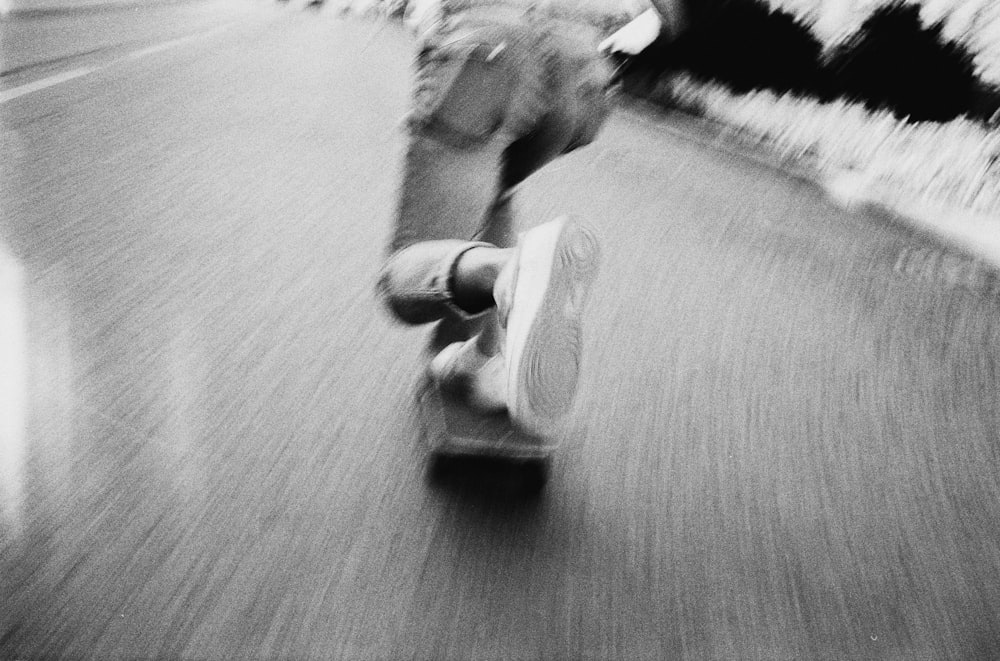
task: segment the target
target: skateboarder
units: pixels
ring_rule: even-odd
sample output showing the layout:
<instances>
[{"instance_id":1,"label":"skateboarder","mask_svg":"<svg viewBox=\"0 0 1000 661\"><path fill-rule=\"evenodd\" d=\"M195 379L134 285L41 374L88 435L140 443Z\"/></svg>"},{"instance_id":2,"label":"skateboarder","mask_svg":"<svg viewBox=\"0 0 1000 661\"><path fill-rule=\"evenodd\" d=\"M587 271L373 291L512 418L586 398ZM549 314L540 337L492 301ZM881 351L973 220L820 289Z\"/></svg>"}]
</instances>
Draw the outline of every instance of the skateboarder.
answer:
<instances>
[{"instance_id":1,"label":"skateboarder","mask_svg":"<svg viewBox=\"0 0 1000 661\"><path fill-rule=\"evenodd\" d=\"M408 141L394 230L379 281L380 296L398 319L411 325L438 322L438 337L460 329L468 339L433 348L428 373L442 390L457 393L484 415L505 411L521 426L537 434L550 434L572 404L580 368L580 321L586 294L597 270L598 246L593 234L565 217L536 226L515 240L511 204L515 186L552 159L592 142L608 114L612 68L598 50L635 53L664 29L674 34L682 28L681 0L653 0L654 11L642 12L641 0L429 0L412 3L411 12L420 43L412 110L407 119ZM602 26L634 20L609 38Z\"/></svg>"}]
</instances>

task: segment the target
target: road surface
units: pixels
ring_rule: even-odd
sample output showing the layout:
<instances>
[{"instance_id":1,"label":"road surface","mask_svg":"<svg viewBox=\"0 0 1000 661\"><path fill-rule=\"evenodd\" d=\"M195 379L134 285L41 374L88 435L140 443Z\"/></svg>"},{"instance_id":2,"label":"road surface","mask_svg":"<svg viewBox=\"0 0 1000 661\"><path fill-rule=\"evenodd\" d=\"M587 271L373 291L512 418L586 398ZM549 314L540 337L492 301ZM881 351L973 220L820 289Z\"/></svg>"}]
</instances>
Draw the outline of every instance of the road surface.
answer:
<instances>
[{"instance_id":1,"label":"road surface","mask_svg":"<svg viewBox=\"0 0 1000 661\"><path fill-rule=\"evenodd\" d=\"M137 37L123 12L100 15L122 25L120 36L83 54L18 51L24 62L0 82L0 658L379 659L987 659L1000 655L1000 527L997 279L985 268L882 218L842 212L808 184L716 147L693 123L631 105L618 110L597 142L541 172L520 192L520 218L525 227L566 212L587 220L603 242L604 262L588 312L581 403L541 495L521 497L486 478L433 480L413 417L412 396L426 330L395 326L371 293L392 216L412 42L394 25L261 4L211 20L165 22L144 22Z\"/></svg>"}]
</instances>

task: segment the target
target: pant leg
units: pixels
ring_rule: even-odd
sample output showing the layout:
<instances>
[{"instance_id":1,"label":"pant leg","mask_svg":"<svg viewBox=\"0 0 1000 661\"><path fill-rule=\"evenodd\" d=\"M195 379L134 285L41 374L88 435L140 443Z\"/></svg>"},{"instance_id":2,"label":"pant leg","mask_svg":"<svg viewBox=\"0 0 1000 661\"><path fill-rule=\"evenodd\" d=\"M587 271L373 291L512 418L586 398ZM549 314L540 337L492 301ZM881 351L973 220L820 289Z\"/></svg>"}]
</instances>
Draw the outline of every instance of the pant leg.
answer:
<instances>
[{"instance_id":1,"label":"pant leg","mask_svg":"<svg viewBox=\"0 0 1000 661\"><path fill-rule=\"evenodd\" d=\"M524 36L520 25L474 30L444 46L428 45L419 56L413 111L408 122L408 141L394 229L378 286L384 302L399 320L413 324L426 323L437 319L467 316L453 304L450 283L454 265L463 252L477 245L510 246L513 240L509 197L502 184L504 152L522 126L509 123L510 107L523 78L518 61L504 51L517 52ZM439 41L446 41L449 35L440 35Z\"/></svg>"},{"instance_id":2,"label":"pant leg","mask_svg":"<svg viewBox=\"0 0 1000 661\"><path fill-rule=\"evenodd\" d=\"M378 283L378 292L384 303L398 320L411 325L430 323L446 317L464 320L472 317L482 311L471 312L463 310L454 303L451 282L455 265L463 253L476 246L495 247L485 242L442 239L417 242L391 254L383 266Z\"/></svg>"},{"instance_id":3,"label":"pant leg","mask_svg":"<svg viewBox=\"0 0 1000 661\"><path fill-rule=\"evenodd\" d=\"M510 144L504 154L502 184L505 189L511 189L552 160L591 143L599 133L610 113L614 98L613 66L596 51L602 33L589 25L560 20L552 20L541 24L535 74L545 109L530 133Z\"/></svg>"},{"instance_id":4,"label":"pant leg","mask_svg":"<svg viewBox=\"0 0 1000 661\"><path fill-rule=\"evenodd\" d=\"M591 141L607 115L610 68L602 68L589 28L516 23L477 28L451 41L449 47L427 48L418 59L418 80L395 227L379 288L385 302L398 319L413 324L466 316L452 302L450 283L455 263L463 252L476 245L510 246L513 242L512 189L535 171L559 155Z\"/></svg>"},{"instance_id":5,"label":"pant leg","mask_svg":"<svg viewBox=\"0 0 1000 661\"><path fill-rule=\"evenodd\" d=\"M554 54L551 64L552 94L552 114L561 130L562 155L590 144L596 138L609 116L615 96L615 89L613 85L614 69L610 62L598 53L597 46L602 34L591 26L569 21L554 20L547 28L547 39Z\"/></svg>"}]
</instances>

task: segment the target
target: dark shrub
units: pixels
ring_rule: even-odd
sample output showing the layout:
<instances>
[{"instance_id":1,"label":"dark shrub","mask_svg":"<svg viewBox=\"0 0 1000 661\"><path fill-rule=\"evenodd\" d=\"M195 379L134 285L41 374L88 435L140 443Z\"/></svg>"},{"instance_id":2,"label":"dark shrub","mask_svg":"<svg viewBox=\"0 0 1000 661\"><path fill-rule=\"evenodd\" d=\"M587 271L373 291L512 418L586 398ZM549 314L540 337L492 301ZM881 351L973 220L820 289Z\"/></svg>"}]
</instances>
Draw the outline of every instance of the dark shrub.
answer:
<instances>
[{"instance_id":1,"label":"dark shrub","mask_svg":"<svg viewBox=\"0 0 1000 661\"><path fill-rule=\"evenodd\" d=\"M926 27L921 24L918 6L897 3L881 7L872 14L853 37L834 51L828 65L837 93L850 99L862 102L869 108L890 110L898 117L909 116L911 120L947 121L970 110L977 96L978 84L971 55L962 45L943 39L941 23Z\"/></svg>"},{"instance_id":2,"label":"dark shrub","mask_svg":"<svg viewBox=\"0 0 1000 661\"><path fill-rule=\"evenodd\" d=\"M762 0L693 0L688 7L688 28L676 42L662 37L634 58L621 58L621 69L626 78L642 87L652 85L656 78L670 71L685 70L699 78L723 83L740 92L761 89L806 94L825 95L830 88L821 59L822 47L807 27L785 11L772 11Z\"/></svg>"},{"instance_id":3,"label":"dark shrub","mask_svg":"<svg viewBox=\"0 0 1000 661\"><path fill-rule=\"evenodd\" d=\"M772 10L761 0L717 0L713 2L696 2L691 4L689 29L674 45L674 54L678 66L701 78L719 81L738 91L767 88L780 92L815 93L825 88L824 74L821 63L821 46L806 26L784 11Z\"/></svg>"},{"instance_id":4,"label":"dark shrub","mask_svg":"<svg viewBox=\"0 0 1000 661\"><path fill-rule=\"evenodd\" d=\"M993 126L1000 124L1000 87L982 82L980 82L976 89L971 108L968 113L971 117L982 120L987 123Z\"/></svg>"}]
</instances>

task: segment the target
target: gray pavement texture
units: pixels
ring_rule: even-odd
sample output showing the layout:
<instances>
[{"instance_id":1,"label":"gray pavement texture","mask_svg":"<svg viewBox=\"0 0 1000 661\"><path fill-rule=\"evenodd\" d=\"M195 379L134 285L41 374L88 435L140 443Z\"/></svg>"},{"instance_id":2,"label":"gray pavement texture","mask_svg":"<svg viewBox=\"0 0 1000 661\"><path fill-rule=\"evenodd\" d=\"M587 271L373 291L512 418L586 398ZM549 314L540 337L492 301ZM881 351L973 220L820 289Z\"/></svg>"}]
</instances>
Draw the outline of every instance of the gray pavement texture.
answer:
<instances>
[{"instance_id":1,"label":"gray pavement texture","mask_svg":"<svg viewBox=\"0 0 1000 661\"><path fill-rule=\"evenodd\" d=\"M591 225L603 243L604 263L586 319L585 367L578 408L542 493L524 498L487 479L433 480L411 405L426 330L394 326L374 301L372 288L392 214L413 43L395 26L261 8L220 33L140 58L109 59L94 73L0 103L0 352L0 604L0 658L565 659L989 659L1000 655L1000 581L997 279L992 269L875 213L842 210L811 184L703 144L692 127L634 108L621 108L596 143L545 169L519 192L520 221L526 226L569 212Z\"/></svg>"},{"instance_id":2,"label":"gray pavement texture","mask_svg":"<svg viewBox=\"0 0 1000 661\"><path fill-rule=\"evenodd\" d=\"M76 10L29 11L0 16L0 79L6 86L21 78L36 77L48 69L64 68L68 63L78 64L111 59L131 49L184 36L259 13L261 6L253 0L153 0L152 2L88 7Z\"/></svg>"}]
</instances>

